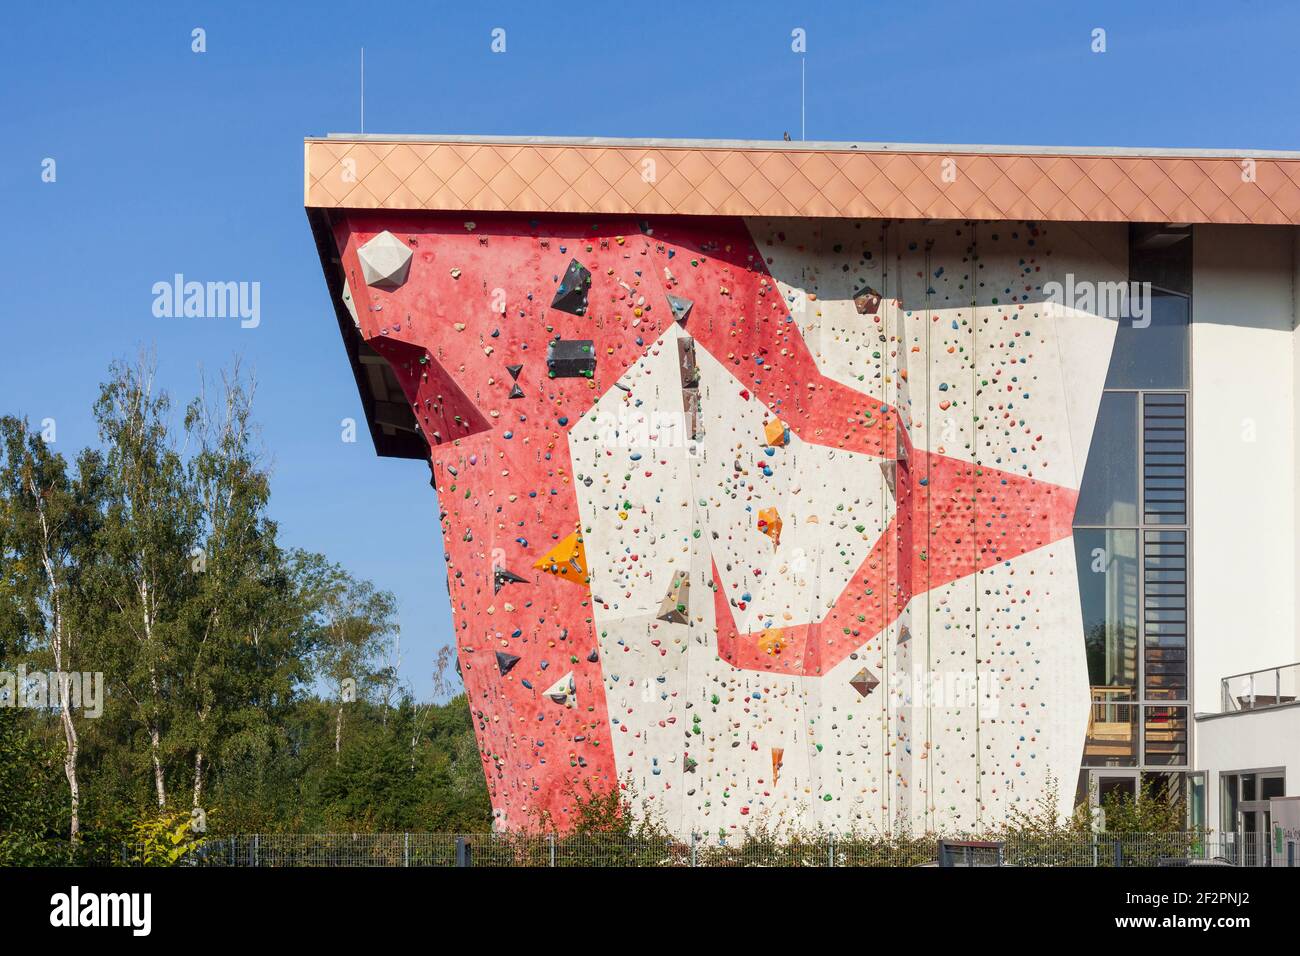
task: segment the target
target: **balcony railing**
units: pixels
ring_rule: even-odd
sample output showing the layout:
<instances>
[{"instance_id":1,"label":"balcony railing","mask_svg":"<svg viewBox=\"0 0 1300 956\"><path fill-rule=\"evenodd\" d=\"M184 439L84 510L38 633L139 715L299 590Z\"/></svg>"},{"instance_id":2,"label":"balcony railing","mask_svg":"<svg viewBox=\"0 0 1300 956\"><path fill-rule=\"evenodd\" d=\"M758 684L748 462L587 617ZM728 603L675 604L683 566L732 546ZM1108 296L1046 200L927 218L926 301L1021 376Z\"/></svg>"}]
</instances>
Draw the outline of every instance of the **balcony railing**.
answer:
<instances>
[{"instance_id":1,"label":"balcony railing","mask_svg":"<svg viewBox=\"0 0 1300 956\"><path fill-rule=\"evenodd\" d=\"M1134 688L1127 686L1091 686L1091 704L1086 741L1085 757L1091 760L1109 760L1135 757L1136 751L1138 705L1134 700Z\"/></svg>"},{"instance_id":2,"label":"balcony railing","mask_svg":"<svg viewBox=\"0 0 1300 956\"><path fill-rule=\"evenodd\" d=\"M1222 708L1225 713L1255 710L1291 704L1297 702L1297 690L1300 686L1300 662L1230 676L1222 680Z\"/></svg>"}]
</instances>

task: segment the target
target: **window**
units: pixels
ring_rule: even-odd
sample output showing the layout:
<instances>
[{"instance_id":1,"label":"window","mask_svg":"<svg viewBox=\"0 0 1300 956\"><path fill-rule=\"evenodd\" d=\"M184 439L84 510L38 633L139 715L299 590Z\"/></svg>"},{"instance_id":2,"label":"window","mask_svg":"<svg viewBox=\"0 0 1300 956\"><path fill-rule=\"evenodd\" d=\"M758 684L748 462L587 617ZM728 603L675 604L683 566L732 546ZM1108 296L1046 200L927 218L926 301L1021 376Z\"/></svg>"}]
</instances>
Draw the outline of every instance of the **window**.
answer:
<instances>
[{"instance_id":1,"label":"window","mask_svg":"<svg viewBox=\"0 0 1300 956\"><path fill-rule=\"evenodd\" d=\"M1220 828L1223 833L1234 833L1237 828L1237 815L1239 803L1239 779L1237 775L1223 774L1221 778L1221 813Z\"/></svg>"},{"instance_id":2,"label":"window","mask_svg":"<svg viewBox=\"0 0 1300 956\"><path fill-rule=\"evenodd\" d=\"M1148 392L1141 395L1143 422L1142 449L1143 485L1143 513L1146 524L1187 525L1187 393L1156 393Z\"/></svg>"},{"instance_id":3,"label":"window","mask_svg":"<svg viewBox=\"0 0 1300 956\"><path fill-rule=\"evenodd\" d=\"M1102 397L1076 510L1075 521L1076 525L1136 526L1138 513L1138 455L1137 394L1132 392L1105 392Z\"/></svg>"},{"instance_id":4,"label":"window","mask_svg":"<svg viewBox=\"0 0 1300 956\"><path fill-rule=\"evenodd\" d=\"M1139 389L1156 388L1186 388L1188 380L1190 297L1152 288L1148 297L1144 286L1136 298L1146 315L1132 317L1120 316L1106 383L1107 388Z\"/></svg>"},{"instance_id":5,"label":"window","mask_svg":"<svg viewBox=\"0 0 1300 956\"><path fill-rule=\"evenodd\" d=\"M1189 564L1190 544L1188 471L1192 238L1190 228L1136 225L1130 228L1130 283L1127 309L1118 318L1114 344L1074 518L1076 558L1091 695L1091 707L1083 763L1084 767L1129 767L1156 772L1187 766L1190 749L1189 666Z\"/></svg>"},{"instance_id":6,"label":"window","mask_svg":"<svg viewBox=\"0 0 1300 956\"><path fill-rule=\"evenodd\" d=\"M1146 706L1145 710L1144 729L1144 763L1153 766L1185 766L1188 761L1187 707L1183 706L1174 707L1164 706Z\"/></svg>"},{"instance_id":7,"label":"window","mask_svg":"<svg viewBox=\"0 0 1300 956\"><path fill-rule=\"evenodd\" d=\"M1139 669L1138 648L1139 581L1136 532L1129 530L1081 529L1074 533L1091 697L1091 705L1084 757L1084 766L1137 766L1137 710Z\"/></svg>"},{"instance_id":8,"label":"window","mask_svg":"<svg viewBox=\"0 0 1300 956\"><path fill-rule=\"evenodd\" d=\"M1202 771L1188 773L1188 828L1195 830L1203 829L1207 827L1206 814L1206 774Z\"/></svg>"}]
</instances>

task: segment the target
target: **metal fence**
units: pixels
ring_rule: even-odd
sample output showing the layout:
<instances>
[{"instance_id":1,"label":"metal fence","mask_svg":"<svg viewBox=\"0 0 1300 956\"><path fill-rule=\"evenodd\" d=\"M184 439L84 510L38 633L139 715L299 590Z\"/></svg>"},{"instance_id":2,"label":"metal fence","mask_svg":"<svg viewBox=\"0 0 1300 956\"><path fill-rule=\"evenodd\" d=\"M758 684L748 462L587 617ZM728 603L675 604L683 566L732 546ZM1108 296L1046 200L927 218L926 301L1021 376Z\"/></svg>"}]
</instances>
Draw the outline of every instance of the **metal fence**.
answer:
<instances>
[{"instance_id":1,"label":"metal fence","mask_svg":"<svg viewBox=\"0 0 1300 956\"><path fill-rule=\"evenodd\" d=\"M980 839L998 844L996 853L986 847L952 850L951 843L972 838L925 836L910 837L832 836L722 840L698 836L688 841L609 834L560 835L399 833L339 835L259 834L208 838L189 862L193 865L228 867L899 867L939 865L941 838L951 845L944 854L945 865L1002 865L1016 867L1109 867L1213 865L1269 866L1269 844L1251 835L1206 836L1192 833L1109 834L1004 834Z\"/></svg>"}]
</instances>

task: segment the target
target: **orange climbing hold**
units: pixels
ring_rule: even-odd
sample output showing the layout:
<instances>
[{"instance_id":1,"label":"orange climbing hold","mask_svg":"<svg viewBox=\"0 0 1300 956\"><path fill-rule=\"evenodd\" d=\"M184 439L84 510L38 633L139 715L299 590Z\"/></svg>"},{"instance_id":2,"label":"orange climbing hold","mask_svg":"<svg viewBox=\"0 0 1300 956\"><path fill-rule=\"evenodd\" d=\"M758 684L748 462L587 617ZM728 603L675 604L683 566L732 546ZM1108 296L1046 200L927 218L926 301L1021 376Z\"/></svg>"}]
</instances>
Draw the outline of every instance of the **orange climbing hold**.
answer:
<instances>
[{"instance_id":1,"label":"orange climbing hold","mask_svg":"<svg viewBox=\"0 0 1300 956\"><path fill-rule=\"evenodd\" d=\"M561 541L536 562L535 568L577 583L584 584L588 583L587 564L583 540L578 532L574 532Z\"/></svg>"},{"instance_id":2,"label":"orange climbing hold","mask_svg":"<svg viewBox=\"0 0 1300 956\"><path fill-rule=\"evenodd\" d=\"M773 628L763 631L757 641L757 646L761 652L771 655L779 654L784 644L783 637L783 628Z\"/></svg>"},{"instance_id":3,"label":"orange climbing hold","mask_svg":"<svg viewBox=\"0 0 1300 956\"><path fill-rule=\"evenodd\" d=\"M760 510L757 525L758 529L772 539L774 545L779 547L782 522L778 510L774 507Z\"/></svg>"},{"instance_id":4,"label":"orange climbing hold","mask_svg":"<svg viewBox=\"0 0 1300 956\"><path fill-rule=\"evenodd\" d=\"M784 423L778 419L772 419L765 424L765 436L766 442L769 446L778 447L783 447L787 444L788 436L788 430Z\"/></svg>"},{"instance_id":5,"label":"orange climbing hold","mask_svg":"<svg viewBox=\"0 0 1300 956\"><path fill-rule=\"evenodd\" d=\"M783 748L771 748L772 778L773 786L779 781L779 775L782 767L784 750Z\"/></svg>"}]
</instances>

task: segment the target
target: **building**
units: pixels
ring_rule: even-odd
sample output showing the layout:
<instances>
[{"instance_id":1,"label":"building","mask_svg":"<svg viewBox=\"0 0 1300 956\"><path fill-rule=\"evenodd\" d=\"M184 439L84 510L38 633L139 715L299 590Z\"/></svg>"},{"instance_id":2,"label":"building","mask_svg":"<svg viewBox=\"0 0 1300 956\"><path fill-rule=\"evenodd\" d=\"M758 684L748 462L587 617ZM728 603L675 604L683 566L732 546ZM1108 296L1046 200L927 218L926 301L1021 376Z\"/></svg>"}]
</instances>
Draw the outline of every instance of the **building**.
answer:
<instances>
[{"instance_id":1,"label":"building","mask_svg":"<svg viewBox=\"0 0 1300 956\"><path fill-rule=\"evenodd\" d=\"M579 795L620 785L677 831L726 832L753 824L978 831L1039 800L1056 780L1060 812L1148 782L1187 794L1191 822L1230 832L1268 832L1267 798L1300 793L1297 594L1297 226L1300 222L1300 154L1263 152L364 136L306 141L306 208L378 454L428 460L441 511L457 649L499 826L564 825Z\"/></svg>"}]
</instances>

